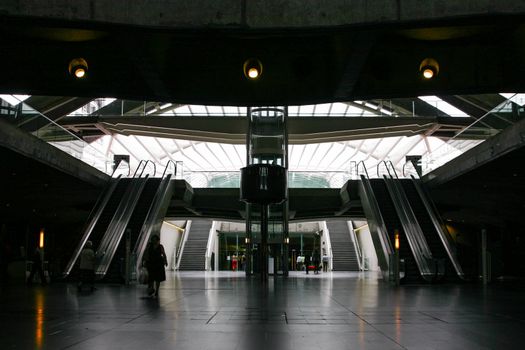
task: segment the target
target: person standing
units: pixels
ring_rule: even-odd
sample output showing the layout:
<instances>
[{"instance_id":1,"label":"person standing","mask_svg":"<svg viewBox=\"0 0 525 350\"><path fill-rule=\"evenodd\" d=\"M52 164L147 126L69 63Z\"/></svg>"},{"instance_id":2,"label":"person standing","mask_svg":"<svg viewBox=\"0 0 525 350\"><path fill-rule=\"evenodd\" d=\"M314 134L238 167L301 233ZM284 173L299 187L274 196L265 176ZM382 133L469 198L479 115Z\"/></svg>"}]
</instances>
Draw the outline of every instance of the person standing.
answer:
<instances>
[{"instance_id":1,"label":"person standing","mask_svg":"<svg viewBox=\"0 0 525 350\"><path fill-rule=\"evenodd\" d=\"M310 262L311 260L309 255L306 255L305 258L304 265L306 270L306 274L309 274Z\"/></svg>"},{"instance_id":2,"label":"person standing","mask_svg":"<svg viewBox=\"0 0 525 350\"><path fill-rule=\"evenodd\" d=\"M164 248L160 243L160 239L158 235L154 235L151 239L147 252L145 256L145 265L148 271L148 294L152 297L158 297L158 292L160 287L160 283L166 280L165 268L168 264L167 259Z\"/></svg>"},{"instance_id":3,"label":"person standing","mask_svg":"<svg viewBox=\"0 0 525 350\"><path fill-rule=\"evenodd\" d=\"M327 272L328 270L329 260L329 256L325 254L324 254L322 258L323 272Z\"/></svg>"},{"instance_id":4,"label":"person standing","mask_svg":"<svg viewBox=\"0 0 525 350\"><path fill-rule=\"evenodd\" d=\"M314 274L318 274L319 273L320 257L318 251L316 251L314 250L312 258L314 269Z\"/></svg>"},{"instance_id":5,"label":"person standing","mask_svg":"<svg viewBox=\"0 0 525 350\"><path fill-rule=\"evenodd\" d=\"M34 252L32 258L32 262L31 271L29 276L27 280L27 285L32 285L35 273L39 273L40 280L42 285L46 285L47 283L44 273L42 263L41 250L37 247Z\"/></svg>"},{"instance_id":6,"label":"person standing","mask_svg":"<svg viewBox=\"0 0 525 350\"><path fill-rule=\"evenodd\" d=\"M81 279L78 285L78 290L81 291L83 283L90 285L91 291L95 290L94 284L94 280L95 274L94 275L95 259L95 254L93 248L92 241L87 241L84 248L81 253L80 258L80 277Z\"/></svg>"}]
</instances>

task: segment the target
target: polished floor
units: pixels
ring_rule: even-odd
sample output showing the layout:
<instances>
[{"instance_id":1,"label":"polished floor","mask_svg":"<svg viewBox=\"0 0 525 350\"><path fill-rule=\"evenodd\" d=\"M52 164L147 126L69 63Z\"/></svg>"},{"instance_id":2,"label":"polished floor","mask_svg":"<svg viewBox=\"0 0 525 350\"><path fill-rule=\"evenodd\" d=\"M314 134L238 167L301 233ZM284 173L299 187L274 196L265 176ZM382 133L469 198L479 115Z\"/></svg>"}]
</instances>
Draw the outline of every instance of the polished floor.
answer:
<instances>
[{"instance_id":1,"label":"polished floor","mask_svg":"<svg viewBox=\"0 0 525 350\"><path fill-rule=\"evenodd\" d=\"M523 349L525 329L525 287L513 285L428 285L393 287L380 281L375 273L328 273L317 275L294 274L286 280L280 278L272 279L265 288L256 280L246 280L241 273L174 273L162 286L158 300L146 298L144 286L99 285L94 293L78 293L74 284L53 284L43 287L8 286L0 291L0 349L199 349L268 349L272 350L289 349L307 350L320 349Z\"/></svg>"}]
</instances>

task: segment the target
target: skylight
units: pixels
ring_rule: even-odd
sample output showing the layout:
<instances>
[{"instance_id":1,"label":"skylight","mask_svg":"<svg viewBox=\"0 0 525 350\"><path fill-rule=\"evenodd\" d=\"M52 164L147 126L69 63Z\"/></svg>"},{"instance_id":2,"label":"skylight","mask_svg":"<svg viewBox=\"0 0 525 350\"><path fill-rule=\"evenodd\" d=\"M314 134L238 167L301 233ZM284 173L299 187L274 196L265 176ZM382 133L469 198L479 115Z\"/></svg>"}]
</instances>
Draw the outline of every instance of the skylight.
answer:
<instances>
[{"instance_id":1,"label":"skylight","mask_svg":"<svg viewBox=\"0 0 525 350\"><path fill-rule=\"evenodd\" d=\"M443 112L452 117L469 117L469 115L459 109L444 101L436 96L419 96L418 98Z\"/></svg>"},{"instance_id":2,"label":"skylight","mask_svg":"<svg viewBox=\"0 0 525 350\"><path fill-rule=\"evenodd\" d=\"M0 98L7 102L8 103L12 106L16 106L30 97L30 95L14 95L4 94L0 94Z\"/></svg>"},{"instance_id":3,"label":"skylight","mask_svg":"<svg viewBox=\"0 0 525 350\"><path fill-rule=\"evenodd\" d=\"M498 95L500 95L506 98L506 99L510 99L513 102L521 106L524 106L525 104L525 94L519 93L501 93Z\"/></svg>"},{"instance_id":4,"label":"skylight","mask_svg":"<svg viewBox=\"0 0 525 350\"><path fill-rule=\"evenodd\" d=\"M98 98L90 102L76 110L70 113L68 116L89 115L94 113L95 112L111 103L117 99L115 98Z\"/></svg>"}]
</instances>

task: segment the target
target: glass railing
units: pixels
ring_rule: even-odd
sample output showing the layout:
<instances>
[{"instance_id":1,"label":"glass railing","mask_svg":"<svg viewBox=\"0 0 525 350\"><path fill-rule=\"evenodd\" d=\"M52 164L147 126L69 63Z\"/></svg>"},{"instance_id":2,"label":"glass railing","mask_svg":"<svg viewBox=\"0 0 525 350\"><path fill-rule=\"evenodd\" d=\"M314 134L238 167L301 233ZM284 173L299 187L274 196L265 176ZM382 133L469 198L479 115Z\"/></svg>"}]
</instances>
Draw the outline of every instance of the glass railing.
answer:
<instances>
[{"instance_id":1,"label":"glass railing","mask_svg":"<svg viewBox=\"0 0 525 350\"><path fill-rule=\"evenodd\" d=\"M316 171L288 171L288 188L341 188L350 178L350 173L343 171L320 172ZM185 170L182 177L185 180L194 188L240 188L240 171L191 171Z\"/></svg>"},{"instance_id":2,"label":"glass railing","mask_svg":"<svg viewBox=\"0 0 525 350\"><path fill-rule=\"evenodd\" d=\"M507 128L512 126L525 116L525 111L522 105L516 103L516 96L519 94L513 94L510 98L500 104L488 112L480 118L475 120L468 126L458 131L453 131L447 141L423 156L421 162L423 174L428 173L445 164L486 140L496 135Z\"/></svg>"},{"instance_id":3,"label":"glass railing","mask_svg":"<svg viewBox=\"0 0 525 350\"><path fill-rule=\"evenodd\" d=\"M0 114L0 116L13 125L33 135L80 160L107 174L111 174L113 165L112 154L105 154L100 151L73 133L63 128L54 121L21 101L18 105L9 107L9 113L4 114Z\"/></svg>"},{"instance_id":4,"label":"glass railing","mask_svg":"<svg viewBox=\"0 0 525 350\"><path fill-rule=\"evenodd\" d=\"M385 100L379 99L367 101L352 101L307 105L294 105L288 106L288 117L350 117L354 118L365 117L465 117L464 113L445 102L434 96L423 96L419 98L405 99L401 102L396 100ZM248 115L247 107L239 106L199 105L184 105L168 103L137 101L127 101L108 99L98 99L69 115L78 117L93 116L111 116L132 117L149 116L188 117L244 117Z\"/></svg>"}]
</instances>

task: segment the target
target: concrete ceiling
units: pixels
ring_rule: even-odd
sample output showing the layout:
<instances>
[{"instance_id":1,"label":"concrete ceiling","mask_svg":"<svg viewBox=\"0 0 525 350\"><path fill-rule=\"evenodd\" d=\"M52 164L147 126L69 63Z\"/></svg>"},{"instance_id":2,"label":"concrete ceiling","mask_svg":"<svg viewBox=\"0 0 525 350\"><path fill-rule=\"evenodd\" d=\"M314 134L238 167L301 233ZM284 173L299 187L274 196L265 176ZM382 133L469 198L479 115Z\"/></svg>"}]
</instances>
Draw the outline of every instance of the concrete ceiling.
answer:
<instances>
[{"instance_id":1,"label":"concrete ceiling","mask_svg":"<svg viewBox=\"0 0 525 350\"><path fill-rule=\"evenodd\" d=\"M387 23L318 28L251 29L243 28L226 29L194 28L190 29L142 27L101 23L3 16L0 25L0 92L39 95L72 96L88 98L100 96L181 103L241 105L285 105L429 95L451 95L525 90L522 77L525 72L525 18L520 15L494 15L442 20ZM263 76L256 82L248 81L242 74L243 61L254 56L264 64ZM84 57L89 63L88 77L80 81L70 77L67 64L74 57ZM423 81L419 74L419 65L426 56L436 59L440 66L439 75L431 81ZM78 37L79 30L98 33L92 36Z\"/></svg>"}]
</instances>

